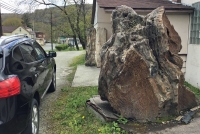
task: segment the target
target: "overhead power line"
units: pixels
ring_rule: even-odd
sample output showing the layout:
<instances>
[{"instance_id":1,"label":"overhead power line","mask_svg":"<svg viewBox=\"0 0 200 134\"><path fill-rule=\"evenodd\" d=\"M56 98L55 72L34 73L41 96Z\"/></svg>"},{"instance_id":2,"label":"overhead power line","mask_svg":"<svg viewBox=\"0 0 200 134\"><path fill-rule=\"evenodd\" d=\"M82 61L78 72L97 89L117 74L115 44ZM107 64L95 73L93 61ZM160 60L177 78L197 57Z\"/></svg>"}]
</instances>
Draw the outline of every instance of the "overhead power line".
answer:
<instances>
[{"instance_id":1,"label":"overhead power line","mask_svg":"<svg viewBox=\"0 0 200 134\"><path fill-rule=\"evenodd\" d=\"M9 4L4 2L5 1L0 1L0 7L14 13L21 14L25 13L25 12Z\"/></svg>"}]
</instances>

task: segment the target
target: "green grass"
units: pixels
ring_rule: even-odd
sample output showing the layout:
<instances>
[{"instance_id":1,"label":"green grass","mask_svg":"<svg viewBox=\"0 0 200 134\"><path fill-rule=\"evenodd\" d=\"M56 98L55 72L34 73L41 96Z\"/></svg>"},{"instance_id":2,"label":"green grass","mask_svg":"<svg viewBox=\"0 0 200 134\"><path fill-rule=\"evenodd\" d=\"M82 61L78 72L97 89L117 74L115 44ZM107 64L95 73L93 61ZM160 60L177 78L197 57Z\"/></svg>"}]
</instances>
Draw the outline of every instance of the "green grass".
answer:
<instances>
[{"instance_id":1,"label":"green grass","mask_svg":"<svg viewBox=\"0 0 200 134\"><path fill-rule=\"evenodd\" d=\"M74 78L75 73L78 65L84 65L85 63L85 54L81 54L83 55L80 55L72 59L72 62L68 65L71 67L73 67L72 73L69 74L67 78L67 80L70 82L68 83L72 83L72 82Z\"/></svg>"},{"instance_id":2,"label":"green grass","mask_svg":"<svg viewBox=\"0 0 200 134\"><path fill-rule=\"evenodd\" d=\"M114 134L112 133L119 134L125 134L126 132L120 128L117 122L104 123L99 120L92 114L88 111L85 104L87 100L93 96L93 95L97 95L98 93L97 87L71 87L70 83L69 85L61 89L62 91L58 99L54 102L53 106L54 110L52 112L49 116L51 117L50 122L51 126L51 131L55 134ZM85 54L82 54L82 55L75 57L72 61L70 65L73 69L72 74L68 75L67 80L71 83L74 77L75 72L78 65L83 65L85 61ZM121 117L119 121L119 122L124 124L128 121Z\"/></svg>"},{"instance_id":3,"label":"green grass","mask_svg":"<svg viewBox=\"0 0 200 134\"><path fill-rule=\"evenodd\" d=\"M168 121L175 120L176 117L174 116L168 116L166 117L158 118L154 121L152 122L156 123L160 123Z\"/></svg>"},{"instance_id":4,"label":"green grass","mask_svg":"<svg viewBox=\"0 0 200 134\"><path fill-rule=\"evenodd\" d=\"M69 66L72 67L77 67L79 65L84 65L85 63L85 54L81 54L83 55L80 55L74 58L70 64Z\"/></svg>"},{"instance_id":5,"label":"green grass","mask_svg":"<svg viewBox=\"0 0 200 134\"><path fill-rule=\"evenodd\" d=\"M90 113L86 107L86 100L87 100L93 96L98 94L98 87L71 87L71 84L63 88L59 98L57 99L53 105L54 109L50 116L51 116L51 127L52 131L56 134L114 134L112 133L119 134L123 134L128 133L121 129L121 124L125 124L131 127L135 133L139 132L144 133L146 132L148 127L148 123L146 123L128 122L128 120L120 116L121 117L117 120L119 121L111 122L107 123L109 122L104 123L97 119L94 115ZM72 83L75 73L76 69L78 65L83 65L85 62L85 54L82 54L82 55L75 57L72 61L70 65L73 69L72 73L68 75L67 80L71 83ZM170 121L175 119L175 117L167 117L163 118L159 118L155 121L152 123L155 123L162 124L163 122ZM199 94L199 89L198 91L195 87L196 92ZM187 82L186 85L190 85ZM194 88L189 87L193 90Z\"/></svg>"},{"instance_id":6,"label":"green grass","mask_svg":"<svg viewBox=\"0 0 200 134\"><path fill-rule=\"evenodd\" d=\"M58 121L59 121L61 126L60 127L62 128L59 133L67 134L67 133L71 134L69 133L89 133L91 130L87 127L91 127L93 128L97 125L93 126L93 125L97 123L90 119L93 118L91 114L88 113L85 107L85 104L86 100L90 98L93 94L97 94L97 88L95 87L90 87L86 88L82 87L76 88L67 87L62 90L62 94L66 96L64 97L63 97L59 100L56 103L56 109L60 109L61 106L62 108L62 110L60 110L54 113L53 118Z\"/></svg>"},{"instance_id":7,"label":"green grass","mask_svg":"<svg viewBox=\"0 0 200 134\"><path fill-rule=\"evenodd\" d=\"M77 67L75 67L74 69L73 67L72 73L69 74L67 78L68 82L69 80L70 86L72 82L73 81L76 70Z\"/></svg>"},{"instance_id":8,"label":"green grass","mask_svg":"<svg viewBox=\"0 0 200 134\"><path fill-rule=\"evenodd\" d=\"M73 47L67 47L69 48L65 51L77 51L76 47L71 48ZM79 51L85 50L83 48L83 47L79 47Z\"/></svg>"},{"instance_id":9,"label":"green grass","mask_svg":"<svg viewBox=\"0 0 200 134\"><path fill-rule=\"evenodd\" d=\"M64 49L60 50L61 51L78 51L76 48L76 46L72 47L68 47ZM55 47L58 46L66 46L68 44L59 44L57 43ZM85 50L83 48L83 47L79 47L79 51ZM60 51L56 49L55 49L55 51Z\"/></svg>"},{"instance_id":10,"label":"green grass","mask_svg":"<svg viewBox=\"0 0 200 134\"><path fill-rule=\"evenodd\" d=\"M193 93L194 91L195 96L200 100L200 89L197 88L191 85L190 83L186 82L184 83L186 87L190 88Z\"/></svg>"},{"instance_id":11,"label":"green grass","mask_svg":"<svg viewBox=\"0 0 200 134\"><path fill-rule=\"evenodd\" d=\"M51 130L53 133L51 134L114 134L112 133L119 134L125 134L126 132L119 127L119 124L126 124L136 129L133 131L136 131L145 132L147 127L146 124L134 123L129 122L125 119L122 117L119 118L118 122L116 122L104 123L99 120L92 114L88 111L85 104L87 100L93 96L98 94L98 88L96 87L71 87L70 83L69 85L63 88L59 97L54 103L53 105L54 109L50 114L49 116L51 117L50 122L50 126ZM85 54L82 54L82 55L75 57L72 61L70 65L73 69L72 73L68 75L67 79L71 84L72 83L76 69L78 65L83 65L85 62ZM197 96L199 99L200 97L200 93L199 89L194 87L190 84L186 82L185 81L185 85L191 89ZM161 123L164 121L174 120L174 117L167 117L165 118L160 118L155 121L157 123Z\"/></svg>"},{"instance_id":12,"label":"green grass","mask_svg":"<svg viewBox=\"0 0 200 134\"><path fill-rule=\"evenodd\" d=\"M53 131L58 134L107 134L111 134L116 131L116 134L122 134L126 132L124 131L119 127L117 122L105 123L104 123L97 119L94 115L89 112L88 111L85 105L86 100L97 94L97 87L82 87L74 88L70 87L66 87L62 89L62 96L54 103L55 110L52 116L55 124L56 121L58 127L54 127L57 129Z\"/></svg>"}]
</instances>

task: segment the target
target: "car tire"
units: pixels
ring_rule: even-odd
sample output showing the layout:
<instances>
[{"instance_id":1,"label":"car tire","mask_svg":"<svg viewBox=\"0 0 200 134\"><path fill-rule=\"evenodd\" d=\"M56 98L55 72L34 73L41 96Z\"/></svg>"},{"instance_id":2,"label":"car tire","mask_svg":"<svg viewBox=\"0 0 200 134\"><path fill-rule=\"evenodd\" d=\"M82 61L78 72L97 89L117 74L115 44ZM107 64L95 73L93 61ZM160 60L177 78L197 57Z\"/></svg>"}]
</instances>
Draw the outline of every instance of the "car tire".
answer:
<instances>
[{"instance_id":1,"label":"car tire","mask_svg":"<svg viewBox=\"0 0 200 134\"><path fill-rule=\"evenodd\" d=\"M52 81L48 90L48 92L54 92L56 89L56 72L54 70L52 77Z\"/></svg>"},{"instance_id":2,"label":"car tire","mask_svg":"<svg viewBox=\"0 0 200 134\"><path fill-rule=\"evenodd\" d=\"M33 98L32 102L31 111L31 119L30 117L28 125L27 127L23 133L21 134L39 134L39 111L38 104L37 100Z\"/></svg>"}]
</instances>

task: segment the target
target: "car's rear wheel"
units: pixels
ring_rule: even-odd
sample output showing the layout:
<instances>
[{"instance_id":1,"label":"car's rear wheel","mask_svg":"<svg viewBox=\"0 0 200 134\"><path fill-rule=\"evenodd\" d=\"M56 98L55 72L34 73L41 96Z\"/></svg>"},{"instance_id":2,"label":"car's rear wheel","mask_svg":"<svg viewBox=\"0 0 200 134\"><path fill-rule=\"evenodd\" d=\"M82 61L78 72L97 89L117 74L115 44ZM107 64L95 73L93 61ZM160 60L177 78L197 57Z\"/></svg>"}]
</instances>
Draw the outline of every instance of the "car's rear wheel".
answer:
<instances>
[{"instance_id":1,"label":"car's rear wheel","mask_svg":"<svg viewBox=\"0 0 200 134\"><path fill-rule=\"evenodd\" d=\"M21 134L38 134L39 132L39 112L38 103L36 99L34 99L32 100L31 113L31 118L29 119L29 123L27 127L23 133Z\"/></svg>"},{"instance_id":2,"label":"car's rear wheel","mask_svg":"<svg viewBox=\"0 0 200 134\"><path fill-rule=\"evenodd\" d=\"M48 90L50 92L54 92L56 89L56 73L55 70L52 76L52 81L50 86Z\"/></svg>"}]
</instances>

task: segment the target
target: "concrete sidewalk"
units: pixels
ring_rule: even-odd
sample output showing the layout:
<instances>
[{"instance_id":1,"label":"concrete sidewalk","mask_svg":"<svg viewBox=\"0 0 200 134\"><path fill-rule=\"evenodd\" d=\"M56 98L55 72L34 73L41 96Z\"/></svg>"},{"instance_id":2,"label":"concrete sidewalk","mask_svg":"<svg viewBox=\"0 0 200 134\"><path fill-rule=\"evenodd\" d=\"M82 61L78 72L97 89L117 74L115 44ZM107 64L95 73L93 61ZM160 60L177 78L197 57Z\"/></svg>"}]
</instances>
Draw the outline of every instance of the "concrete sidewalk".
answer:
<instances>
[{"instance_id":1,"label":"concrete sidewalk","mask_svg":"<svg viewBox=\"0 0 200 134\"><path fill-rule=\"evenodd\" d=\"M171 127L165 127L165 129L163 129L151 132L146 132L149 134L156 134L154 133L159 134L200 134L200 112L197 112L194 118L192 119L190 123L186 125L182 124L179 124L175 126Z\"/></svg>"},{"instance_id":2,"label":"concrete sidewalk","mask_svg":"<svg viewBox=\"0 0 200 134\"><path fill-rule=\"evenodd\" d=\"M100 68L94 67L88 67L84 65L79 65L81 66L78 66L75 74L74 79L72 83L72 87L77 87L84 86L82 87L89 86L98 86L98 81L100 70Z\"/></svg>"}]
</instances>

